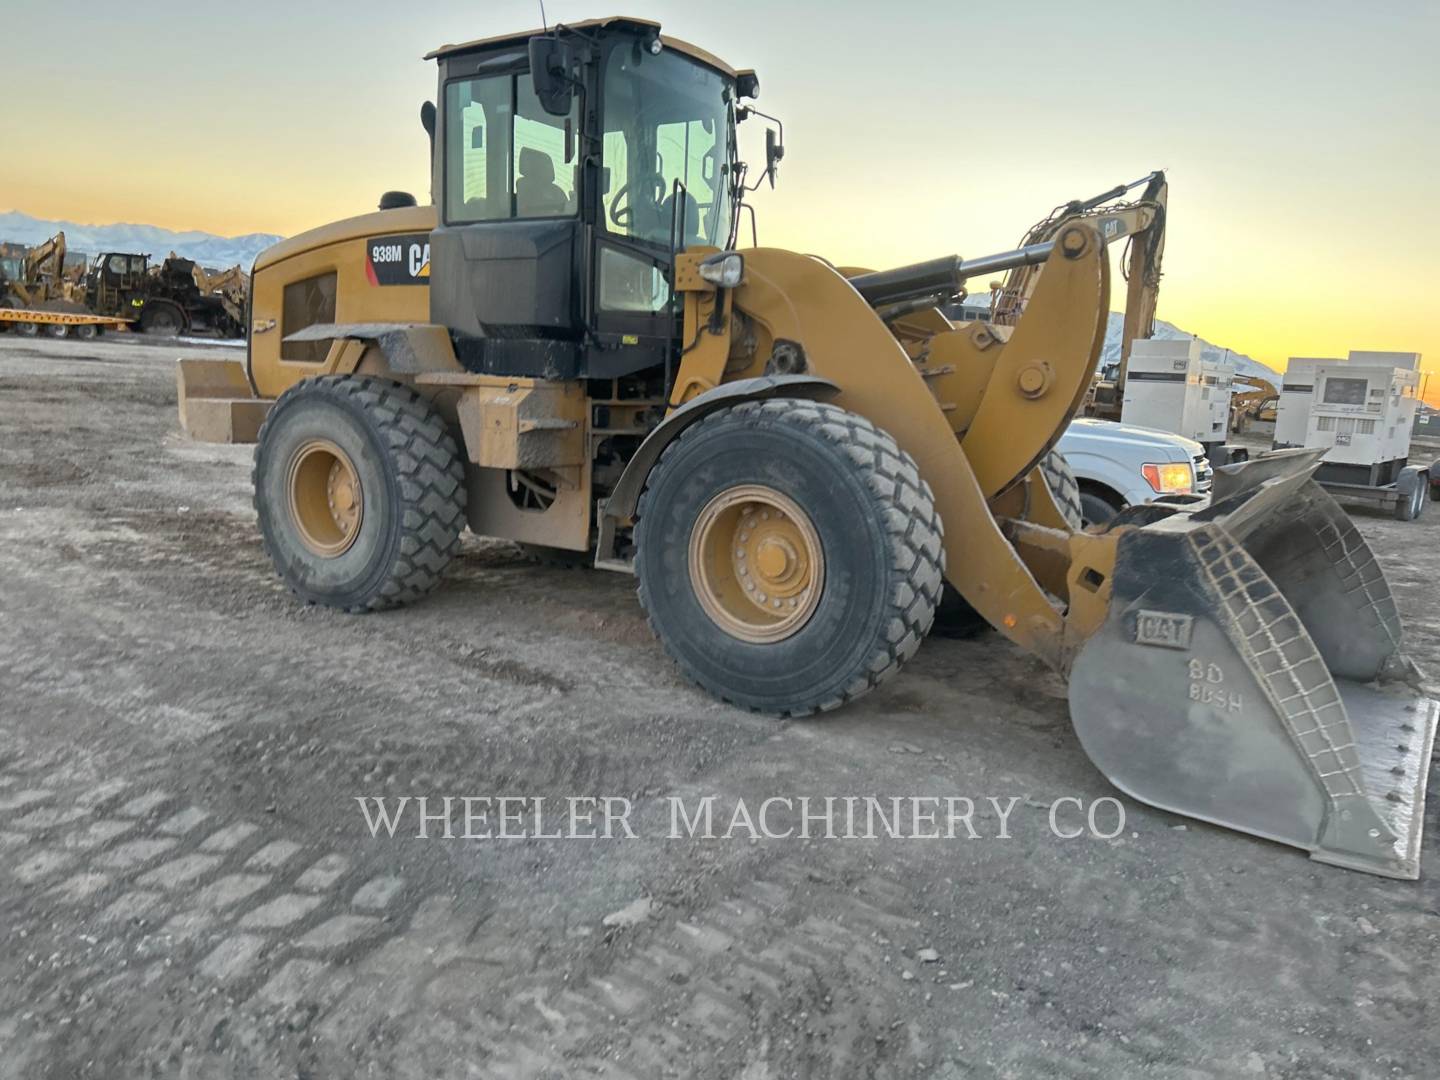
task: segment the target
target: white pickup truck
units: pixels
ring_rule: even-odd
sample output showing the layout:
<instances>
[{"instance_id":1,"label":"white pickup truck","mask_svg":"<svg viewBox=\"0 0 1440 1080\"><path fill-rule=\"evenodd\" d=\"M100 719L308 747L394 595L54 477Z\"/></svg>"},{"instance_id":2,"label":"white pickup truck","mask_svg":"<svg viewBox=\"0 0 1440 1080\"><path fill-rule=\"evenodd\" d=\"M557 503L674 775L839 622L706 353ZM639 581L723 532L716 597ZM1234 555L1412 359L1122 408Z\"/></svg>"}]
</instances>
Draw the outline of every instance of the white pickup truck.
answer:
<instances>
[{"instance_id":1,"label":"white pickup truck","mask_svg":"<svg viewBox=\"0 0 1440 1080\"><path fill-rule=\"evenodd\" d=\"M1084 418L1073 420L1057 445L1079 484L1082 517L1086 525L1104 522L1128 506L1149 501L1159 496L1180 493L1208 494L1212 483L1211 467L1201 443L1168 432L1102 420Z\"/></svg>"}]
</instances>

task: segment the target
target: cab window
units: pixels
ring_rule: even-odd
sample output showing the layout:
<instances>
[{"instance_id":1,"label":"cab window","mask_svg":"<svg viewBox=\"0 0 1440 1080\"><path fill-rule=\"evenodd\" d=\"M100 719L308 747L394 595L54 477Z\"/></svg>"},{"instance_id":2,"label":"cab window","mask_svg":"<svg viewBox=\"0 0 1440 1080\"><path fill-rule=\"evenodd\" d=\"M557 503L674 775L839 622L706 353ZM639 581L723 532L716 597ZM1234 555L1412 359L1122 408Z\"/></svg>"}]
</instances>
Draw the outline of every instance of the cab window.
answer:
<instances>
[{"instance_id":1,"label":"cab window","mask_svg":"<svg viewBox=\"0 0 1440 1080\"><path fill-rule=\"evenodd\" d=\"M730 141L732 95L727 81L718 73L670 50L657 55L622 47L610 51L603 81L602 155L609 186L602 194L605 225L610 233L666 246L674 235L678 248L694 244L725 244L730 228L729 176L734 154Z\"/></svg>"},{"instance_id":2,"label":"cab window","mask_svg":"<svg viewBox=\"0 0 1440 1080\"><path fill-rule=\"evenodd\" d=\"M446 221L457 224L499 220L572 216L576 211L577 164L574 149L574 107L569 117L552 117L541 108L527 73L450 82L446 89Z\"/></svg>"}]
</instances>

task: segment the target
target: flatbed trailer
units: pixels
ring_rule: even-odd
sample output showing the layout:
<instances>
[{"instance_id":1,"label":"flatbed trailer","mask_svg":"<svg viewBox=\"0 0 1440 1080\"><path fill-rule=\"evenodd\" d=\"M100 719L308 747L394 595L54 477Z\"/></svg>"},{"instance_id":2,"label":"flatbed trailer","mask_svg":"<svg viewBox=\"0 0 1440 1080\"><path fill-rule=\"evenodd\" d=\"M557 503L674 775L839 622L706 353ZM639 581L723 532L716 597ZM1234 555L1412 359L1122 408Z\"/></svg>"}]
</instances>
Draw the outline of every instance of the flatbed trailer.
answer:
<instances>
[{"instance_id":1,"label":"flatbed trailer","mask_svg":"<svg viewBox=\"0 0 1440 1080\"><path fill-rule=\"evenodd\" d=\"M33 336L40 333L42 326L51 337L67 337L73 332L78 338L91 339L107 329L117 329L128 326L134 321L111 316L101 316L88 313L0 308L0 330L11 329L20 335Z\"/></svg>"},{"instance_id":2,"label":"flatbed trailer","mask_svg":"<svg viewBox=\"0 0 1440 1080\"><path fill-rule=\"evenodd\" d=\"M1341 481L1328 478L1323 464L1313 478L1339 501L1362 501L1372 503L1392 512L1399 521L1410 521L1420 518L1431 498L1440 498L1440 489L1435 486L1440 477L1440 466L1407 465L1392 483L1376 485Z\"/></svg>"}]
</instances>

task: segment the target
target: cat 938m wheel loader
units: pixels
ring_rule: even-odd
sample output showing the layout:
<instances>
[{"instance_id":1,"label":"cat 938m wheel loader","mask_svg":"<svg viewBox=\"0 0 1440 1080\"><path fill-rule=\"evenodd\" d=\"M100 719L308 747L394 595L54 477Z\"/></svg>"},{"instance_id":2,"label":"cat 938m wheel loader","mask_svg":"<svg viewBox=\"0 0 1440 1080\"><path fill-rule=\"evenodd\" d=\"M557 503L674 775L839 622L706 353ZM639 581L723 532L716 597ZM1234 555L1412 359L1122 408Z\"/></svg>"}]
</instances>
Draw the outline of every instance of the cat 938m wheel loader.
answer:
<instances>
[{"instance_id":1,"label":"cat 938m wheel loader","mask_svg":"<svg viewBox=\"0 0 1440 1080\"><path fill-rule=\"evenodd\" d=\"M421 109L432 147L433 207L390 192L379 210L279 242L255 262L246 361L180 361L181 419L194 438L257 442L253 485L264 544L282 578L301 599L361 612L412 601L436 586L463 529L633 574L654 632L685 674L711 693L748 709L798 716L842 705L894 677L928 632L943 589L952 590L1001 633L1068 677L1072 718L1087 754L1117 787L1146 803L1303 848L1322 861L1398 877L1417 877L1424 791L1438 713L1403 653L1395 602L1369 548L1331 497L1310 480L1320 452L1284 451L1217 472L1210 497L1171 497L1082 532L1047 483L1051 449L1086 395L1104 333L1110 288L1103 235L1083 218L1016 252L869 271L782 249L737 246L747 171L736 154L736 123L754 117L758 79L642 20L614 18L440 48L438 103ZM950 324L938 311L969 279L1044 264L1014 325ZM772 180L784 147L770 130L765 172Z\"/></svg>"}]
</instances>

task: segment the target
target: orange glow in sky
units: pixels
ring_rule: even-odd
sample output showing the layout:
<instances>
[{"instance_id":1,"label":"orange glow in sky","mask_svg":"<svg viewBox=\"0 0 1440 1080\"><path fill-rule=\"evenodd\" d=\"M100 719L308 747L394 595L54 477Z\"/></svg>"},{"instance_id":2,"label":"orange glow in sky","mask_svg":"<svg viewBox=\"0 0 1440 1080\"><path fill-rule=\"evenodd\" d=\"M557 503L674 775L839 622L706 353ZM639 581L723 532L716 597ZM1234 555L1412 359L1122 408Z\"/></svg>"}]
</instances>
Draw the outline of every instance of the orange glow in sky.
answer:
<instances>
[{"instance_id":1,"label":"orange glow in sky","mask_svg":"<svg viewBox=\"0 0 1440 1080\"><path fill-rule=\"evenodd\" d=\"M1392 0L1212 0L1204 4L874 2L749 0L707 6L636 0L623 8L761 75L760 107L784 120L787 153L776 190L756 193L761 243L821 253L839 263L889 266L955 252L970 256L1007 248L1053 206L1167 168L1171 211L1159 317L1283 371L1288 355L1344 355L1352 349L1422 351L1427 372L1440 370L1437 178L1439 174L1440 4ZM435 67L419 57L438 44L538 26L534 0L441 0L416 7L372 0L302 3L256 0L222 13L185 0L154 0L132 8L26 5L7 15L7 81L24 105L6 110L0 166L0 209L88 223L138 222L231 235L255 231L287 234L369 209L387 188L428 195L427 141L417 121L420 102L435 95ZM548 19L573 21L616 12L570 0L549 0ZM762 157L763 120L742 127L742 155ZM1440 377L1429 379L1428 400L1440 405Z\"/></svg>"}]
</instances>

